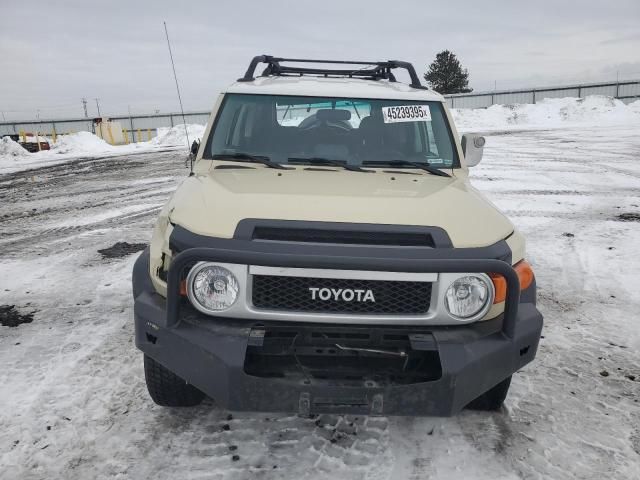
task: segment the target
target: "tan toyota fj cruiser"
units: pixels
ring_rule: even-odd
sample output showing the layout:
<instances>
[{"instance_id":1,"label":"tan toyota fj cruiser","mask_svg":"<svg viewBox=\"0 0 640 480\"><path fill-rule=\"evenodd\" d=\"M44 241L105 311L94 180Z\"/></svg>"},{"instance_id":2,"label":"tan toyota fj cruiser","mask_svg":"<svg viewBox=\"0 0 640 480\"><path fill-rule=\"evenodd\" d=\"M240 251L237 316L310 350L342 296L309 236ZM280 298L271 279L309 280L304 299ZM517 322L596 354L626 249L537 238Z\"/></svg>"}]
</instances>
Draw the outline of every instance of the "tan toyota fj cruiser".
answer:
<instances>
[{"instance_id":1,"label":"tan toyota fj cruiser","mask_svg":"<svg viewBox=\"0 0 640 480\"><path fill-rule=\"evenodd\" d=\"M318 61L260 56L253 59L246 74L223 93L215 105L189 177L184 180L160 213L149 248L137 259L133 274L136 344L144 353L146 382L153 401L164 406L195 406L207 395L229 410L350 413L380 415L451 415L466 407L498 409L506 396L512 374L535 358L543 320L536 307L535 277L525 258L525 241L513 224L468 183L468 168L480 162L484 138L470 135L459 137L443 97L422 86L412 65L401 61L369 62ZM395 73L406 70L411 84L398 83ZM267 64L261 76L253 77L260 63Z\"/></svg>"}]
</instances>

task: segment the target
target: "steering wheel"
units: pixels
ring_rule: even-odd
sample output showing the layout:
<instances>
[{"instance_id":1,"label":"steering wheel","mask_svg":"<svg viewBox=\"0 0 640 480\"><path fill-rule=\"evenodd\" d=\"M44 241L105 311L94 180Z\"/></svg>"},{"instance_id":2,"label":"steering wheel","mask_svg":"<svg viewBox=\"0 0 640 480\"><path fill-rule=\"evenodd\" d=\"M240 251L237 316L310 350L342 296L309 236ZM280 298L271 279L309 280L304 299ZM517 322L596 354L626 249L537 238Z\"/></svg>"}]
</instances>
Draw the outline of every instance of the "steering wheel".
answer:
<instances>
[{"instance_id":1,"label":"steering wheel","mask_svg":"<svg viewBox=\"0 0 640 480\"><path fill-rule=\"evenodd\" d=\"M333 130L337 132L342 135L346 135L350 133L351 129L346 125L338 124L331 124L327 122L326 122L319 127Z\"/></svg>"}]
</instances>

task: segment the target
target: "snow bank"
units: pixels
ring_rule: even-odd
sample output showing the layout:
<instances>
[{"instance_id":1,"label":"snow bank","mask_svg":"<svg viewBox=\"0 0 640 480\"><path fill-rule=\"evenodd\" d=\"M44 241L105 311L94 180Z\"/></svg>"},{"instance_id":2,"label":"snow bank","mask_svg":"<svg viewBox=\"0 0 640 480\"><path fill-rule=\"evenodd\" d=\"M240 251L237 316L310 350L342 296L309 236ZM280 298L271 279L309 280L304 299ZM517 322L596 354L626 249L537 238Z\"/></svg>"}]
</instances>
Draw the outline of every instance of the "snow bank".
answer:
<instances>
[{"instance_id":1,"label":"snow bank","mask_svg":"<svg viewBox=\"0 0 640 480\"><path fill-rule=\"evenodd\" d=\"M170 128L158 128L158 135L152 139L150 143L157 146L187 146L187 137L185 133L185 124L180 124ZM191 124L187 124L188 140L192 142L197 139L202 139L207 125Z\"/></svg>"},{"instance_id":2,"label":"snow bank","mask_svg":"<svg viewBox=\"0 0 640 480\"><path fill-rule=\"evenodd\" d=\"M56 142L51 144L51 152L58 154L74 154L81 155L100 154L119 150L117 146L113 146L90 132L81 131L73 134L65 135L61 135L56 138Z\"/></svg>"},{"instance_id":3,"label":"snow bank","mask_svg":"<svg viewBox=\"0 0 640 480\"><path fill-rule=\"evenodd\" d=\"M54 165L78 158L83 157L87 158L115 156L156 151L162 148L146 142L117 146L112 146L92 133L85 131L67 135L59 135L54 143L48 138L51 149L33 153L29 153L17 144L12 145L3 140L0 149L0 175L31 169ZM43 141L44 137L39 137Z\"/></svg>"},{"instance_id":4,"label":"snow bank","mask_svg":"<svg viewBox=\"0 0 640 480\"><path fill-rule=\"evenodd\" d=\"M492 128L505 128L521 126L542 127L549 128L589 123L594 125L603 124L620 124L632 122L640 122L640 100L627 106L619 100L605 96L591 96L584 98L551 98L542 100L536 104L526 104L494 105L485 109L453 109L452 113L457 127L462 131Z\"/></svg>"},{"instance_id":5,"label":"snow bank","mask_svg":"<svg viewBox=\"0 0 640 480\"><path fill-rule=\"evenodd\" d=\"M72 134L58 136L55 143L48 139L51 150L29 153L17 144L9 139L2 141L0 148L0 175L25 170L58 164L77 158L93 158L148 153L163 150L182 149L186 143L183 125L181 132L177 126L172 129L164 129L159 138L146 142L141 142L114 146L101 139L92 133L84 131ZM205 127L198 125L189 125L190 139L201 138Z\"/></svg>"},{"instance_id":6,"label":"snow bank","mask_svg":"<svg viewBox=\"0 0 640 480\"><path fill-rule=\"evenodd\" d=\"M0 174L4 174L62 163L74 158L124 154L132 152L132 148L125 148L113 146L89 132L80 132L68 135L61 135L57 137L56 142L52 142L50 138L40 137L40 141L48 141L51 149L30 153L8 137L3 138L0 144Z\"/></svg>"},{"instance_id":7,"label":"snow bank","mask_svg":"<svg viewBox=\"0 0 640 480\"><path fill-rule=\"evenodd\" d=\"M24 148L14 141L9 137L4 137L0 139L0 159L5 157L10 158L21 157L25 157L31 155Z\"/></svg>"}]
</instances>

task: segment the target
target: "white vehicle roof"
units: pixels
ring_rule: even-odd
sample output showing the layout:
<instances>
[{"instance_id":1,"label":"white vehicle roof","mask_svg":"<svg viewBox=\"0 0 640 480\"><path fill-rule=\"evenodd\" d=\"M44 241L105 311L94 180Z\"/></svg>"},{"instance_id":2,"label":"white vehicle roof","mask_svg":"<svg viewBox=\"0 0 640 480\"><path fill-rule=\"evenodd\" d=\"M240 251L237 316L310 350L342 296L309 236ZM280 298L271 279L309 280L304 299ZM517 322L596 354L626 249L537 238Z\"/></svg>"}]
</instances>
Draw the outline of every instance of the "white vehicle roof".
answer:
<instances>
[{"instance_id":1,"label":"white vehicle roof","mask_svg":"<svg viewBox=\"0 0 640 480\"><path fill-rule=\"evenodd\" d=\"M268 77L258 77L251 81L233 83L222 93L305 96L357 98L391 99L421 101L433 101L444 102L444 97L432 90L421 90L400 82L390 82L386 80L371 80L355 78L338 78L310 76L270 76Z\"/></svg>"}]
</instances>

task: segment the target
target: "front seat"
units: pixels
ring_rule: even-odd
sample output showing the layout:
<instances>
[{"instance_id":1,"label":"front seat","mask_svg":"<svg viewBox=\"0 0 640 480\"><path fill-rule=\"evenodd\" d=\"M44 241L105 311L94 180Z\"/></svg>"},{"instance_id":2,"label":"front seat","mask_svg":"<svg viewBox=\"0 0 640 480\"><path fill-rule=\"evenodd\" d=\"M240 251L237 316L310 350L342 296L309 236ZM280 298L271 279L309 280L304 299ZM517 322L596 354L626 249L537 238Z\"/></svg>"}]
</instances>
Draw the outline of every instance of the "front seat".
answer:
<instances>
[{"instance_id":1,"label":"front seat","mask_svg":"<svg viewBox=\"0 0 640 480\"><path fill-rule=\"evenodd\" d=\"M374 159L378 159L384 155L385 145L385 134L386 128L383 119L381 110L371 110L370 115L362 119L358 128L359 136L359 150L364 160Z\"/></svg>"}]
</instances>

